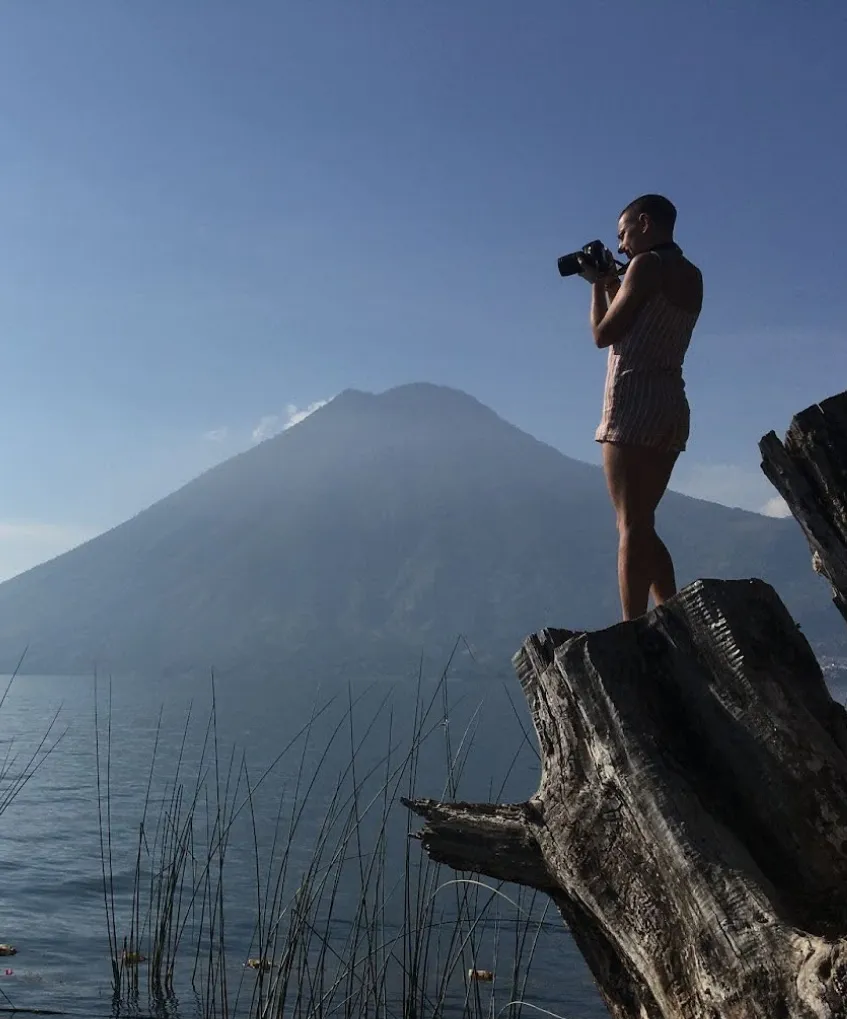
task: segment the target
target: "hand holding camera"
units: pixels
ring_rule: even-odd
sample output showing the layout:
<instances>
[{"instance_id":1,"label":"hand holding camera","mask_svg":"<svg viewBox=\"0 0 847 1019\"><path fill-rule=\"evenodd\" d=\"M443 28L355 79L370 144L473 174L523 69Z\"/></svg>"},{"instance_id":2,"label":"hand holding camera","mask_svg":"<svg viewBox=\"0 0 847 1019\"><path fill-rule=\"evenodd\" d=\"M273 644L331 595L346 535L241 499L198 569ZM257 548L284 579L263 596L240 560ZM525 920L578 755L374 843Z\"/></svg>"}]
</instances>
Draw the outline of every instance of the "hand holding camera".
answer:
<instances>
[{"instance_id":1,"label":"hand holding camera","mask_svg":"<svg viewBox=\"0 0 847 1019\"><path fill-rule=\"evenodd\" d=\"M562 277L574 275L579 275L591 284L604 280L610 284L617 279L621 270L611 251L598 239L587 244L580 250L560 257L557 262L559 272Z\"/></svg>"},{"instance_id":2,"label":"hand holding camera","mask_svg":"<svg viewBox=\"0 0 847 1019\"><path fill-rule=\"evenodd\" d=\"M614 265L609 269L600 268L586 261L583 255L580 259L582 268L578 275L591 284L602 282L606 283L606 288L609 289L610 285L618 282L618 278L616 268Z\"/></svg>"}]
</instances>

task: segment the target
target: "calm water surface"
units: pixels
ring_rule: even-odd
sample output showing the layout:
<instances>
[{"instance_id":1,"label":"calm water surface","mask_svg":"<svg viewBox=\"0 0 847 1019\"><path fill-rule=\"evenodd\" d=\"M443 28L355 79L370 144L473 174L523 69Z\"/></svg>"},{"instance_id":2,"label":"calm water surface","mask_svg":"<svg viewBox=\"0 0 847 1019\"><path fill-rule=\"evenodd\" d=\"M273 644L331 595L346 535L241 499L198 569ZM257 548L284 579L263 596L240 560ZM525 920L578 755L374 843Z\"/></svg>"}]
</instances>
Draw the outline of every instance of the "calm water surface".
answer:
<instances>
[{"instance_id":1,"label":"calm water surface","mask_svg":"<svg viewBox=\"0 0 847 1019\"><path fill-rule=\"evenodd\" d=\"M101 858L95 730L100 733L100 810L109 812L112 857L111 878L119 940L129 929L139 827L145 816L148 845L178 767L188 796L204 768L212 793L216 783L209 725L212 701L209 677L171 682L115 679L97 682L98 730L95 726L95 686L92 677L24 677L16 679L0 712L0 760L8 756L11 774L19 772L58 709L62 740L0 819L0 874L2 878L0 941L15 944L18 955L0 960L0 1006L52 1010L87 1017L114 1015ZM241 1011L248 1011L253 974L243 963L255 950L257 852L264 881L281 803L291 805L298 773L319 777L308 793L292 859L291 876L301 874L354 745L361 782L377 789L387 773L383 760L392 745L395 765L411 740L417 684L410 679L317 691L314 683L218 679L215 684L217 757L223 800L229 775L229 803L245 806L233 824L227 851L225 898L228 966L231 990L242 982ZM424 684L421 700L434 699L415 784L420 795L442 795L445 781L445 746L464 761L458 793L466 799L523 799L537 788L538 765L520 730L528 722L516 683L471 681L449 682L446 711L435 681ZM533 966L527 999L570 1016L598 1017L605 1014L582 960L552 909ZM390 813L389 872L400 875L410 817L399 804ZM336 700L268 774L248 805L242 758L253 785L310 718L335 693ZM179 1014L191 1016L197 1005L181 992ZM497 914L506 929L510 907L505 902ZM354 700L352 731L348 720L348 697Z\"/></svg>"},{"instance_id":2,"label":"calm water surface","mask_svg":"<svg viewBox=\"0 0 847 1019\"><path fill-rule=\"evenodd\" d=\"M62 740L11 806L0 817L0 941L15 944L18 955L0 960L0 1007L36 1008L89 1017L114 1015L101 861L95 730L95 686L91 677L26 677L16 679L0 712L0 755L14 775L32 752L57 709ZM293 857L292 874L304 868L352 745L362 744L356 762L362 776L382 759L391 744L397 760L410 739L417 688L412 679L317 691L313 681L218 680L215 685L219 779L224 790L231 759L230 802L246 804L244 777L236 790L236 777L244 758L253 785L315 711L336 692L337 699L315 723L308 742L301 738L266 777L232 826L226 869L227 958L231 989L243 982L240 1012L248 1009L254 972L244 969L255 931L257 852L265 875L281 804L293 803L298 771L319 776L308 795ZM210 680L204 677L173 682L112 679L98 682L101 805L110 809L113 892L119 933L128 930L139 827L146 811L148 845L179 763L186 788L193 790L202 762L212 703ZM416 782L417 793L439 797L445 790L445 750L467 756L458 791L460 798L522 800L537 789L538 762L520 730L528 721L516 681L450 681L446 709L438 693L427 727L432 729L421 755ZM534 961L525 999L572 1019L599 1019L607 1015L579 953L552 908ZM389 871L400 873L410 818L399 805L390 812ZM826 669L831 688L843 700L846 673L836 661ZM197 1008L182 993L178 1013L188 1018ZM361 698L353 711L353 725L344 721L348 698ZM511 907L506 902L496 915L507 926ZM423 700L434 695L435 681L423 685ZM325 760L320 759L336 725L340 725ZM149 776L158 732L158 747L152 781ZM206 768L215 757L206 749Z\"/></svg>"}]
</instances>

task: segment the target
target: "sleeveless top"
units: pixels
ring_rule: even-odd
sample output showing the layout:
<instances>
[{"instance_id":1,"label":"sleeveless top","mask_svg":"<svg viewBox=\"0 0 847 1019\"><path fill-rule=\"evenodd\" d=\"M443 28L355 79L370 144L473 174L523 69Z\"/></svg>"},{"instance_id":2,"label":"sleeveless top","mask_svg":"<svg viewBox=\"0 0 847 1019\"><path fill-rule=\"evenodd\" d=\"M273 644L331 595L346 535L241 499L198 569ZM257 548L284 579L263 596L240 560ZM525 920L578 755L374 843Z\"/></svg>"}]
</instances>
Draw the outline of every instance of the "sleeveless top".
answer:
<instances>
[{"instance_id":1,"label":"sleeveless top","mask_svg":"<svg viewBox=\"0 0 847 1019\"><path fill-rule=\"evenodd\" d=\"M632 372L641 372L671 376L682 380L682 366L700 312L687 311L671 304L663 292L660 291L647 301L627 335L609 347L608 370L609 376L618 376ZM662 262L682 255L677 248L675 251L652 251Z\"/></svg>"},{"instance_id":2,"label":"sleeveless top","mask_svg":"<svg viewBox=\"0 0 847 1019\"><path fill-rule=\"evenodd\" d=\"M640 310L635 322L623 339L609 347L602 417L595 434L595 440L647 446L680 452L686 448L690 423L690 414L682 372L682 366L699 313L689 312L672 305L661 291L651 297ZM665 256L679 257L682 253L675 247L655 254L664 260Z\"/></svg>"}]
</instances>

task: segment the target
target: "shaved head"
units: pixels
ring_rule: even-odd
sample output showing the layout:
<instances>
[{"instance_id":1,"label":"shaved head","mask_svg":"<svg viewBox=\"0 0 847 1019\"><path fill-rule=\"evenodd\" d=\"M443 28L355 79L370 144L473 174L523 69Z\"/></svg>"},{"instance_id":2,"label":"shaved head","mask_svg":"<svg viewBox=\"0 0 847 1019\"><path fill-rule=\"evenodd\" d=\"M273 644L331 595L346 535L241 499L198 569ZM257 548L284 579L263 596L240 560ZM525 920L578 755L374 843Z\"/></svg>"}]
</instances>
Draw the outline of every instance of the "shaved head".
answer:
<instances>
[{"instance_id":1,"label":"shaved head","mask_svg":"<svg viewBox=\"0 0 847 1019\"><path fill-rule=\"evenodd\" d=\"M664 232L673 233L677 216L677 211L673 203L662 195L654 194L648 194L639 197L630 202L621 212L620 217L629 216L636 218L642 215L647 215L657 228Z\"/></svg>"}]
</instances>

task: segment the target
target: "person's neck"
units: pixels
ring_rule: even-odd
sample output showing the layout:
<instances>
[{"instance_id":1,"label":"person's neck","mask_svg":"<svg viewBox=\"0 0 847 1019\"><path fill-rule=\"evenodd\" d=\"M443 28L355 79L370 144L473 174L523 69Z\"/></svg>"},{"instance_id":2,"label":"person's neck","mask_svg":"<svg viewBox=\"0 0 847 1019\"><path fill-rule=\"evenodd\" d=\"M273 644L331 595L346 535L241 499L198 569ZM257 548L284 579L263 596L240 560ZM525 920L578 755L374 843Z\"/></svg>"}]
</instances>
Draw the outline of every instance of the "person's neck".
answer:
<instances>
[{"instance_id":1,"label":"person's neck","mask_svg":"<svg viewBox=\"0 0 847 1019\"><path fill-rule=\"evenodd\" d=\"M657 241L650 245L647 250L650 251L677 251L681 253L681 249L677 243L672 238L668 239L666 239Z\"/></svg>"}]
</instances>

